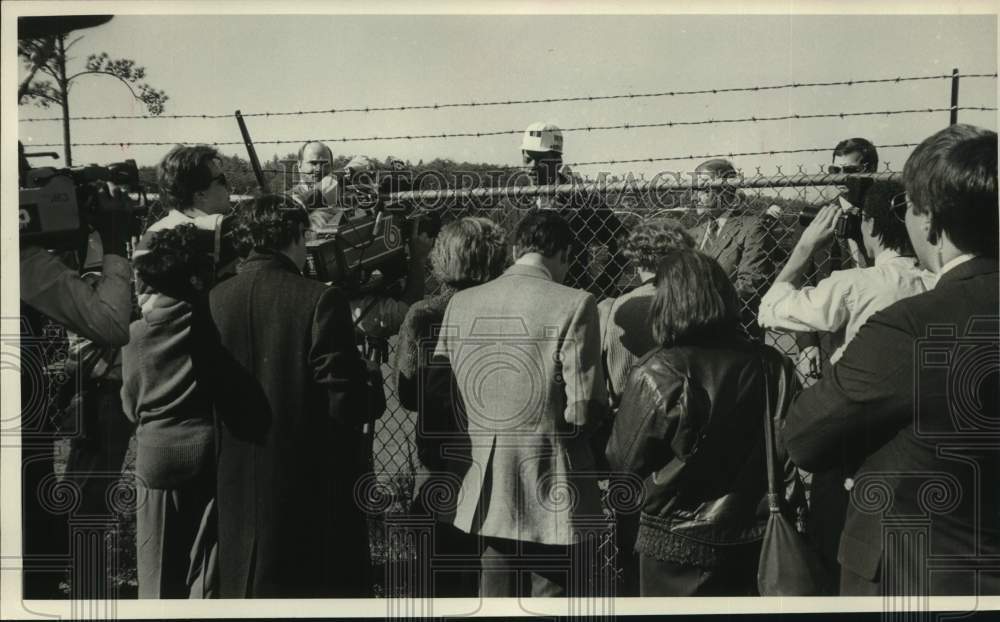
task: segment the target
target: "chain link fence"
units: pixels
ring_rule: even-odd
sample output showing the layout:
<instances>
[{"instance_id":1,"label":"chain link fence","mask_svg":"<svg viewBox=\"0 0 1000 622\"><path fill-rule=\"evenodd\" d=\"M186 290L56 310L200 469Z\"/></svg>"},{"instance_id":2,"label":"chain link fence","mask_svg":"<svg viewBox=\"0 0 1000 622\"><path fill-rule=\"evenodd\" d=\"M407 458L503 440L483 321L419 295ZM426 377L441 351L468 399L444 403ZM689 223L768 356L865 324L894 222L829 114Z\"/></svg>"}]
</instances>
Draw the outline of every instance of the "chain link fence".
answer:
<instances>
[{"instance_id":1,"label":"chain link fence","mask_svg":"<svg viewBox=\"0 0 1000 622\"><path fill-rule=\"evenodd\" d=\"M538 206L563 210L577 236L576 259L565 284L591 292L599 301L620 295L638 285L636 272L621 252L622 243L634 225L646 218L671 218L689 230L698 248L723 260L719 263L738 266L731 275L741 296L743 325L747 332L795 360L800 350L795 335L760 329L756 324L756 308L805 228L800 217L836 200L845 192L845 176L809 175L800 168L794 175L759 175L706 185L684 180L661 187L655 182L614 182L602 187L586 182L558 193L516 193L512 196L485 189L422 194L419 198L432 200L432 207L441 211L445 222L465 216L484 216L498 223L511 234L525 210ZM382 365L388 408L375 427L373 464L384 493L395 497L382 519L373 523L373 562L386 570L382 593L392 596L408 595L409 587L391 579L399 574L388 570L391 565L413 563L414 551L386 545L382 526L403 521L412 498L417 461L415 445L416 413L402 408L397 397L395 370L388 364ZM847 245L839 240L815 256L808 282L814 283L836 270L851 267ZM728 192L733 209L728 223L717 232L709 230L710 212L696 208L698 192L714 192L716 199ZM606 506L609 530L598 549L606 571L615 572L617 548L611 525L612 509ZM827 361L832 351L828 335L820 339L822 360ZM897 178L898 174L888 170L872 176L884 180ZM744 261L752 267L754 274L738 274ZM734 235L743 226L751 229L747 236ZM390 339L390 362L398 338ZM816 380L800 373L804 386Z\"/></svg>"},{"instance_id":2,"label":"chain link fence","mask_svg":"<svg viewBox=\"0 0 1000 622\"><path fill-rule=\"evenodd\" d=\"M638 285L636 272L621 252L623 241L635 224L649 218L671 218L689 230L697 245L710 253L757 253L756 273L745 279L753 287L742 295L744 326L750 334L795 359L800 347L792 334L758 330L755 325L756 307L803 231L799 215L836 200L844 191L844 176L812 175L799 168L795 174L759 175L705 184L676 177L662 184L655 180L594 182L577 177L576 183L544 189L521 187L509 192L488 188L423 192L421 206L440 212L443 223L466 216L482 216L499 223L511 234L526 210L539 206L563 210L577 237L575 263L565 283L591 292L599 301L620 295ZM418 591L417 538L405 537L418 467L415 442L417 414L400 406L395 369L391 366L398 338L389 338L389 355L382 368L388 409L374 425L372 468L382 496L379 513L369 523L377 596L409 596ZM717 233L708 230L709 213L695 208L698 192L731 193L732 218L743 219L755 234L741 239L729 235L738 227L728 224ZM816 256L810 280L814 283L834 270L849 267L848 250L837 244ZM597 548L597 558L609 574L615 572L617 549L608 489L602 490L609 529ZM134 542L126 538L119 540L120 553L126 564L134 558ZM156 199L149 204L148 223L161 218L166 212ZM126 459L123 480L130 482L134 464L134 443ZM123 533L134 534L134 514L120 516ZM116 581L134 586L134 569L125 569ZM886 179L898 178L898 174L887 170L871 177ZM824 339L823 360L828 359L832 349ZM439 293L432 278L427 296ZM807 386L813 379L803 376L799 378Z\"/></svg>"}]
</instances>

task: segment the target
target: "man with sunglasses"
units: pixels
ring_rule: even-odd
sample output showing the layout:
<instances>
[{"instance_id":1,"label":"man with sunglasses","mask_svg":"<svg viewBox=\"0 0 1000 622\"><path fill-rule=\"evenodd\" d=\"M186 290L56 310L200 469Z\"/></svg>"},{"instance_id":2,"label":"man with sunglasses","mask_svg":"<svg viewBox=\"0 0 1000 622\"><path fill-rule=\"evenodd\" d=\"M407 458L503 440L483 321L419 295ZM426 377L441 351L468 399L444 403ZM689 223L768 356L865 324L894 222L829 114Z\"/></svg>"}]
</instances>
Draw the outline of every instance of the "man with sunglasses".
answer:
<instances>
[{"instance_id":1,"label":"man with sunglasses","mask_svg":"<svg viewBox=\"0 0 1000 622\"><path fill-rule=\"evenodd\" d=\"M142 280L137 273L136 290L142 318L132 324L132 335L143 334L147 325L154 326L157 339L176 348L154 347L140 357L127 355L122 362L123 378L138 378L151 369L158 370L156 401L151 407L159 424L165 421L184 421L183 429L161 425L138 425L137 489L140 528L137 549L140 562L139 593L142 598L188 597L206 598L215 596L217 576L214 551L216 536L214 513L215 476L195 478L180 491L176 478L176 469L163 469L170 456L167 448L180 442L188 455L205 455L215 444L213 428L199 408L207 388L198 384L199 371L192 360L191 348L186 347L193 329L193 302ZM155 243L156 234L187 224L214 235L215 258L221 253L223 217L230 211L229 187L217 150L206 145L178 146L169 151L156 168L162 203L170 209L165 216L148 227L132 256L137 264L171 266L178 261L165 250L169 245ZM163 544L174 536L178 525L194 526L186 542L195 544L179 552ZM121 396L126 404L134 402L124 389Z\"/></svg>"},{"instance_id":2,"label":"man with sunglasses","mask_svg":"<svg viewBox=\"0 0 1000 622\"><path fill-rule=\"evenodd\" d=\"M863 256L859 240L844 241L832 240L821 248L816 250L803 272L805 284L814 285L834 271L848 268L852 264L857 267L869 265L868 259ZM833 151L831 163L827 168L827 173L831 175L875 173L880 159L876 147L868 139L856 137L840 141ZM813 333L798 333L796 339L799 352L797 363L797 369L807 383L821 377L824 365L823 352L833 351L820 335ZM864 179L836 186L838 195L834 201L842 210L859 208L868 184Z\"/></svg>"},{"instance_id":3,"label":"man with sunglasses","mask_svg":"<svg viewBox=\"0 0 1000 622\"><path fill-rule=\"evenodd\" d=\"M843 208L837 203L823 207L804 232L775 282L762 298L759 313L760 326L781 331L829 333L836 347L830 358L831 366L838 361L851 341L872 314L902 299L919 294L933 287L936 280L934 275L918 266L903 218L906 208L905 194L902 184L894 181L876 181L868 190L861 205L861 238L867 255L875 259L871 267L835 271L815 285L796 288L794 284L799 279L813 254L834 236L834 228ZM848 495L844 487L845 480L853 471L850 464L846 466L814 474L812 486L812 509L807 529L814 546L828 567L832 590L836 587L832 580L839 575L837 549L847 507Z\"/></svg>"},{"instance_id":4,"label":"man with sunglasses","mask_svg":"<svg viewBox=\"0 0 1000 622\"><path fill-rule=\"evenodd\" d=\"M954 124L925 139L908 158L902 174L906 190L905 229L919 262L938 276L935 286L926 292L899 301L869 317L831 373L794 398L782 432L791 459L802 468L815 471L853 467L851 498L839 544L841 593L854 596L1000 595L1000 569L984 560L1000 558L1000 454L997 450L997 414L1000 410L1000 381L996 355L1000 338L998 267L997 132L964 124Z\"/></svg>"}]
</instances>

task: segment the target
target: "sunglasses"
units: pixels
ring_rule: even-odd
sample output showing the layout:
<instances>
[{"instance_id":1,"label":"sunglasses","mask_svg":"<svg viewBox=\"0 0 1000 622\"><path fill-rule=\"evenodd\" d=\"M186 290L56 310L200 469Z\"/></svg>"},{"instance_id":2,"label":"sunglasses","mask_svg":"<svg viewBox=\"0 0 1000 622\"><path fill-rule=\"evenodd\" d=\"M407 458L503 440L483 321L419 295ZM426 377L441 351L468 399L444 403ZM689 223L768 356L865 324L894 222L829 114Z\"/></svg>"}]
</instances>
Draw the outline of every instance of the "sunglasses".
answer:
<instances>
[{"instance_id":1,"label":"sunglasses","mask_svg":"<svg viewBox=\"0 0 1000 622\"><path fill-rule=\"evenodd\" d=\"M855 174L863 172L863 168L859 165L853 165L841 166L831 165L827 167L828 174L836 175L839 174Z\"/></svg>"}]
</instances>

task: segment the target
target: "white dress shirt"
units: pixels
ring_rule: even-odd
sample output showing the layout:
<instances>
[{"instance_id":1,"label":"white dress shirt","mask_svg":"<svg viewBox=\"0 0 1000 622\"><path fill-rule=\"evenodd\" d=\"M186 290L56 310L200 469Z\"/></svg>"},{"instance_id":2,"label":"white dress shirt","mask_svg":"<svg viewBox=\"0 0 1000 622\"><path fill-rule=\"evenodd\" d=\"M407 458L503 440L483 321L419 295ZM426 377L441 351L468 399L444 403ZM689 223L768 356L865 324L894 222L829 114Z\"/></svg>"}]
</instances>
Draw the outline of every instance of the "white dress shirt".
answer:
<instances>
[{"instance_id":1,"label":"white dress shirt","mask_svg":"<svg viewBox=\"0 0 1000 622\"><path fill-rule=\"evenodd\" d=\"M953 258L943 265L936 274L938 279L945 273L970 260L974 258L975 254L966 253Z\"/></svg>"},{"instance_id":2,"label":"white dress shirt","mask_svg":"<svg viewBox=\"0 0 1000 622\"><path fill-rule=\"evenodd\" d=\"M836 271L813 287L796 288L789 282L776 282L761 299L758 320L762 327L786 331L807 332L829 332L835 334L835 342L840 344L830 356L831 364L837 362L850 342L871 315L901 299L916 295L934 287L938 276L918 267L916 258L901 256L893 250L884 250L875 259L873 266Z\"/></svg>"}]
</instances>

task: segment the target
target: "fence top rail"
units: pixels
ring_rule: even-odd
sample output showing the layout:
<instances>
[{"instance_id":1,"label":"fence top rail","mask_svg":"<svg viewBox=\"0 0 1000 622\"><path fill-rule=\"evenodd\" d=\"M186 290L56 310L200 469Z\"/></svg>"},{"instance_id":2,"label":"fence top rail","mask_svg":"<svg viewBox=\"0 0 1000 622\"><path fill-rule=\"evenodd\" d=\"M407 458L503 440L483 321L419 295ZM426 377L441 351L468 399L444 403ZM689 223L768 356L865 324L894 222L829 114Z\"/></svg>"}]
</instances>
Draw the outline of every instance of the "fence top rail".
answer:
<instances>
[{"instance_id":1,"label":"fence top rail","mask_svg":"<svg viewBox=\"0 0 1000 622\"><path fill-rule=\"evenodd\" d=\"M419 200L483 198L510 198L548 196L563 196L572 194L645 193L693 190L823 186L844 185L848 179L868 178L875 180L897 180L902 176L899 171L865 174L798 174L774 176L760 176L710 180L687 173L662 173L650 180L627 179L623 181L609 182L600 179L596 181L576 181L564 184L543 186L511 186L480 188L414 190L389 194L386 198L392 202Z\"/></svg>"}]
</instances>

